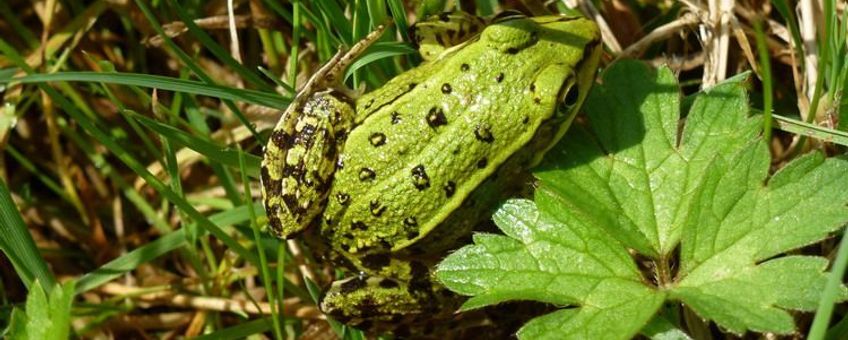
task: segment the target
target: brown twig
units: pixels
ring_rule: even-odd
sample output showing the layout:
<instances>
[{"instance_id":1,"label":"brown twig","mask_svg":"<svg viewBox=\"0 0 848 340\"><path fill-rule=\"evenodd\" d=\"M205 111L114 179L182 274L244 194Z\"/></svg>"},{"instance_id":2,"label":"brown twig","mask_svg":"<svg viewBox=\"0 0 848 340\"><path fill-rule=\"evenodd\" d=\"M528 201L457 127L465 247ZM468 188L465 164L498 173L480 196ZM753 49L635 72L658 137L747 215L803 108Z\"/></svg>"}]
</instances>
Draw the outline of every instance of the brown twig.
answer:
<instances>
[{"instance_id":1,"label":"brown twig","mask_svg":"<svg viewBox=\"0 0 848 340\"><path fill-rule=\"evenodd\" d=\"M658 41L664 40L673 35L678 34L681 29L694 26L700 22L699 18L693 13L688 12L679 18L662 26L658 27L635 43L629 46L620 53L616 58L630 57L635 56L649 47L649 46Z\"/></svg>"}]
</instances>

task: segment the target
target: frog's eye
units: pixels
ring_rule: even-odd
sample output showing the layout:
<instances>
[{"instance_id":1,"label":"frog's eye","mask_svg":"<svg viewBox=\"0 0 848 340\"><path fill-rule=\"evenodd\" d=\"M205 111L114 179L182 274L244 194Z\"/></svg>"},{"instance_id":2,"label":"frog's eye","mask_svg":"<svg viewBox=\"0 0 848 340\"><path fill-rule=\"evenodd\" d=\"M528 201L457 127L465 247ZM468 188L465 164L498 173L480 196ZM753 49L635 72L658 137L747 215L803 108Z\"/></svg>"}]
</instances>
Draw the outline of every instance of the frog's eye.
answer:
<instances>
[{"instance_id":1,"label":"frog's eye","mask_svg":"<svg viewBox=\"0 0 848 340\"><path fill-rule=\"evenodd\" d=\"M574 77L570 77L565 83L566 85L563 89L559 96L560 100L560 110L562 114L569 114L578 101L580 96L579 92L579 88L575 82Z\"/></svg>"},{"instance_id":2,"label":"frog's eye","mask_svg":"<svg viewBox=\"0 0 848 340\"><path fill-rule=\"evenodd\" d=\"M578 103L577 102L579 98L579 92L578 87L573 84L572 85L567 92L565 97L563 101L563 104L569 107L571 107Z\"/></svg>"}]
</instances>

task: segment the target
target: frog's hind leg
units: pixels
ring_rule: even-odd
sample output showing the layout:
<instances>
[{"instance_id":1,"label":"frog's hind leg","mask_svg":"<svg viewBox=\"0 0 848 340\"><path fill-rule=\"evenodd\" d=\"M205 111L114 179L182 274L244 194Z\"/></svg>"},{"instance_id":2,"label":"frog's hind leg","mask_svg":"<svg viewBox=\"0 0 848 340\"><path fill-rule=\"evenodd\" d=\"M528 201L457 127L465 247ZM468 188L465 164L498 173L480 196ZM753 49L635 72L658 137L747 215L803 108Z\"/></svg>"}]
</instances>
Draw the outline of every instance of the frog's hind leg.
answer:
<instances>
[{"instance_id":1,"label":"frog's hind leg","mask_svg":"<svg viewBox=\"0 0 848 340\"><path fill-rule=\"evenodd\" d=\"M261 177L264 201L271 231L279 238L289 238L308 227L312 222L324 209L340 150L352 122L353 110L350 104L328 91L315 94L301 107L302 111L290 111L291 116L284 116L271 135L263 158Z\"/></svg>"},{"instance_id":2,"label":"frog's hind leg","mask_svg":"<svg viewBox=\"0 0 848 340\"><path fill-rule=\"evenodd\" d=\"M346 52L342 49L305 84L283 114L272 133L263 158L261 177L264 201L271 231L279 238L289 238L307 228L318 215L323 211L338 157L347 134L353 125L354 113L351 99L347 96L341 82L345 70L364 50L380 37L386 26L380 26Z\"/></svg>"},{"instance_id":3,"label":"frog's hind leg","mask_svg":"<svg viewBox=\"0 0 848 340\"><path fill-rule=\"evenodd\" d=\"M445 308L447 301L456 300L456 296L439 285L430 283L429 279L409 283L390 278L361 275L334 283L321 301L322 311L340 322L377 334L397 331L399 326L409 327L429 321L449 318L455 308Z\"/></svg>"}]
</instances>

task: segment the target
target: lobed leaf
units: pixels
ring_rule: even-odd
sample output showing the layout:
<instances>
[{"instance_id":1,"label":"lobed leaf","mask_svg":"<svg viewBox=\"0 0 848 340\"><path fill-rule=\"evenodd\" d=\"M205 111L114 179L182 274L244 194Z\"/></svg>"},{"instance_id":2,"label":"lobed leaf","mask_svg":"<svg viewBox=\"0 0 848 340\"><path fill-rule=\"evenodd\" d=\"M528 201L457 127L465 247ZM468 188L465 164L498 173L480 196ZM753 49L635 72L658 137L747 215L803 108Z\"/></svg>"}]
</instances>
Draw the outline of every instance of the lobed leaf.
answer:
<instances>
[{"instance_id":1,"label":"lobed leaf","mask_svg":"<svg viewBox=\"0 0 848 340\"><path fill-rule=\"evenodd\" d=\"M680 282L671 292L672 296L683 301L698 313L715 321L732 332L743 333L748 330L765 332L790 333L794 331L794 322L787 310L814 310L826 281L827 260L820 257L790 256L771 258L787 251L816 242L842 226L848 218L848 183L842 177L848 169L848 162L838 158L825 159L821 154L813 153L798 158L779 171L767 182L769 155L764 143L758 139L742 152L727 160L720 156L711 164L692 205L681 248ZM843 285L840 289L840 300L845 300L848 292Z\"/></svg>"},{"instance_id":2,"label":"lobed leaf","mask_svg":"<svg viewBox=\"0 0 848 340\"><path fill-rule=\"evenodd\" d=\"M461 249L444 260L438 267L437 275L442 282L458 293L473 296L461 307L466 310L516 299L527 299L561 305L579 305L583 307L565 310L535 319L526 325L518 335L528 338L561 338L562 334L572 334L574 338L595 338L613 335L617 338L625 338L633 335L650 319L664 299L664 294L642 284L640 273L624 248L603 230L584 223L566 210L559 210L557 214L541 210L533 202L525 200L511 200L502 206L495 215L495 222L507 236L484 234L475 235L473 245ZM540 202L539 206L555 206L555 202Z\"/></svg>"},{"instance_id":3,"label":"lobed leaf","mask_svg":"<svg viewBox=\"0 0 848 340\"><path fill-rule=\"evenodd\" d=\"M536 174L540 181L534 201L511 200L497 211L494 220L505 235L475 234L473 243L448 256L437 269L436 276L452 291L472 296L462 308L477 308L510 300L532 300L572 307L534 319L519 331L520 338L630 338L646 325L666 299L674 299L737 335L750 330L788 334L796 328L790 310L814 310L825 286L828 261L821 257L781 254L819 241L848 222L848 181L842 175L848 171L847 160L812 153L798 158L770 177L771 158L764 141L758 137L762 117L749 115L744 81L747 75L737 76L695 96L686 114L681 116L678 84L667 67L654 71L641 63L623 61L611 67L587 99L585 110L590 123L575 126L551 152ZM647 268L638 269L630 251L636 251ZM848 299L848 289L840 286L840 300Z\"/></svg>"}]
</instances>

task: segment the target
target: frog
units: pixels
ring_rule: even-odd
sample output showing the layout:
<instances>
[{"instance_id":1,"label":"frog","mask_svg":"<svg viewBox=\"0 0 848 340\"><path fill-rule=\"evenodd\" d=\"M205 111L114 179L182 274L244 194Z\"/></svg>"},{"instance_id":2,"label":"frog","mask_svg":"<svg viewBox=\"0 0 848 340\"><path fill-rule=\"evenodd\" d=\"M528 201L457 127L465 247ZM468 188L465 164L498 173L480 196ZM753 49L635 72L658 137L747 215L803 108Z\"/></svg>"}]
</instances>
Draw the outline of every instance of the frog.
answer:
<instances>
[{"instance_id":1,"label":"frog","mask_svg":"<svg viewBox=\"0 0 848 340\"><path fill-rule=\"evenodd\" d=\"M530 17L512 14L484 21L469 15L441 15L434 19L446 23L451 39L417 37L425 62L394 77L379 88L353 99L335 100L320 108L321 112L344 112L343 127L326 129L342 132L344 139L320 137L325 152L334 153L335 167L327 171L326 162L305 161L303 169L311 172L323 164L321 196L307 203L279 196L283 189L269 188L264 179L266 208L268 201L308 205L313 217L293 222L295 226L280 236L290 237L303 230L309 244L325 249L330 260L348 269L352 276L333 282L320 301L321 311L346 324L372 330L452 314L459 300L432 277L433 268L445 254L467 242L473 231L488 219L498 203L527 187L533 181L529 171L564 134L592 86L602 50L597 25L577 14ZM291 144L281 144L275 156L266 154L263 169L272 180L286 173L281 150L292 150ZM416 32L436 32L438 24L428 20L427 27ZM314 93L304 102L301 113L316 101ZM287 129L285 137L291 139L296 129ZM446 46L434 47L432 43L447 42ZM287 119L305 120L296 116Z\"/></svg>"}]
</instances>

